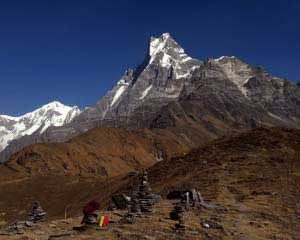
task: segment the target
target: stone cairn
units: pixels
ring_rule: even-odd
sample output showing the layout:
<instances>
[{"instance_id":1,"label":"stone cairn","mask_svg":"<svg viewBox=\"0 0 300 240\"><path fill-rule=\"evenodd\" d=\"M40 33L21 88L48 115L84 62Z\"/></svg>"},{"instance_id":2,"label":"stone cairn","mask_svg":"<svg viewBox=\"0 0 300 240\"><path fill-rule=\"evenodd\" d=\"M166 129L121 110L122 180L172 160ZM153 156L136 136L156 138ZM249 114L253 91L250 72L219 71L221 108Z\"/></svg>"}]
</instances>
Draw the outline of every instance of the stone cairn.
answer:
<instances>
[{"instance_id":1,"label":"stone cairn","mask_svg":"<svg viewBox=\"0 0 300 240\"><path fill-rule=\"evenodd\" d=\"M28 214L28 220L26 221L17 221L10 225L5 229L5 233L10 234L23 234L27 228L33 227L35 223L42 222L44 222L46 219L46 213L42 208L39 202L34 202L30 211Z\"/></svg>"},{"instance_id":2,"label":"stone cairn","mask_svg":"<svg viewBox=\"0 0 300 240\"><path fill-rule=\"evenodd\" d=\"M45 211L42 208L39 202L35 201L37 202L34 202L31 210L28 214L29 218L28 220L34 223L41 222L45 221L46 219L46 215L47 215Z\"/></svg>"},{"instance_id":3,"label":"stone cairn","mask_svg":"<svg viewBox=\"0 0 300 240\"><path fill-rule=\"evenodd\" d=\"M184 232L185 230L185 228L183 214L185 211L184 207L181 203L177 203L174 207L170 214L170 218L175 221L179 221L175 224L175 229L173 229L177 232Z\"/></svg>"},{"instance_id":4,"label":"stone cairn","mask_svg":"<svg viewBox=\"0 0 300 240\"><path fill-rule=\"evenodd\" d=\"M190 208L190 199L189 192L186 192L179 202L176 203L173 209L170 213L170 218L175 221L179 221L175 224L175 226L174 230L177 232L185 232L186 227L184 224L184 215L183 217L184 212L189 210Z\"/></svg>"},{"instance_id":5,"label":"stone cairn","mask_svg":"<svg viewBox=\"0 0 300 240\"><path fill-rule=\"evenodd\" d=\"M151 189L150 186L148 182L148 176L147 172L144 172L141 178L141 181L139 187L138 198L141 212L145 214L148 214L153 212L153 207L156 202L156 197L155 195L151 193Z\"/></svg>"},{"instance_id":6,"label":"stone cairn","mask_svg":"<svg viewBox=\"0 0 300 240\"><path fill-rule=\"evenodd\" d=\"M132 193L130 202L128 206L128 213L124 216L125 217L121 220L127 223L134 223L137 216L138 217L144 217L153 212L153 206L159 201L160 197L154 194L152 194L150 186L148 182L148 174L147 172L143 172L141 177L140 178L139 183L137 187Z\"/></svg>"}]
</instances>

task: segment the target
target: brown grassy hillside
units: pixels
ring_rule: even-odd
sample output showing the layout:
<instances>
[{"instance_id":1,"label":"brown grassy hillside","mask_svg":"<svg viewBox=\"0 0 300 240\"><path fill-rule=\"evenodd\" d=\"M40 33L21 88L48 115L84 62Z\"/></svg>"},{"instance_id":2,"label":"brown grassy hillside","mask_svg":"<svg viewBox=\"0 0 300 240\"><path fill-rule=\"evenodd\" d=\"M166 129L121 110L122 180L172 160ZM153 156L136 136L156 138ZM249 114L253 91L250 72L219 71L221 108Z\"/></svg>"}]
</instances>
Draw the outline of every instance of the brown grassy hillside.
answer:
<instances>
[{"instance_id":1,"label":"brown grassy hillside","mask_svg":"<svg viewBox=\"0 0 300 240\"><path fill-rule=\"evenodd\" d=\"M144 137L132 132L119 128L96 128L65 143L48 143L32 145L13 155L6 165L10 168L28 173L37 174L50 174L87 175L93 175L106 178L117 176L126 172L150 166L156 162L156 150L152 142Z\"/></svg>"},{"instance_id":2,"label":"brown grassy hillside","mask_svg":"<svg viewBox=\"0 0 300 240\"><path fill-rule=\"evenodd\" d=\"M300 239L298 231L300 224L300 131L287 129L273 128L269 129L261 128L232 137L217 140L186 155L159 163L150 169L150 178L156 191L166 194L170 189L187 188L196 188L200 190L207 202L221 206L222 211L212 210L210 217L225 227L227 231L237 233L240 238L235 239Z\"/></svg>"},{"instance_id":3,"label":"brown grassy hillside","mask_svg":"<svg viewBox=\"0 0 300 240\"><path fill-rule=\"evenodd\" d=\"M208 206L200 211L186 213L188 229L196 229L199 233L199 239L282 239L300 239L298 231L300 224L299 214L300 186L300 131L296 130L277 128L260 128L234 136L222 138L186 154L160 162L149 168L149 175L152 188L163 195L172 189L179 189L196 188L200 190ZM65 205L71 215L80 214L81 207L87 200L98 198L104 207L113 192L130 191L135 178L122 177L110 179L104 182L102 178L87 178L75 176L42 176L36 175L29 178L0 184L1 199L0 204L0 211L5 211L12 217L22 213L22 209L29 206L29 202L36 198L40 200L53 219L62 217ZM168 210L162 216L153 215L158 221L154 226L164 220L171 208L168 202ZM200 225L204 222L214 223L219 228L203 229ZM138 231L140 235L142 230L138 225L124 230L134 234ZM161 232L169 232L168 227L163 224L164 228ZM149 227L158 234L159 230Z\"/></svg>"},{"instance_id":4,"label":"brown grassy hillside","mask_svg":"<svg viewBox=\"0 0 300 240\"><path fill-rule=\"evenodd\" d=\"M85 202L101 191L103 194L103 199L111 193L118 184L111 185L110 182L117 176L125 175L129 172L146 168L156 163L157 148L151 140L139 134L117 128L96 128L65 143L48 143L29 146L13 156L5 165L0 166L0 213L5 212L8 221L25 216L27 208L28 210L32 202L38 200L42 203L51 217L58 217L63 215L66 206L71 213L74 209L80 209Z\"/></svg>"},{"instance_id":5,"label":"brown grassy hillside","mask_svg":"<svg viewBox=\"0 0 300 240\"><path fill-rule=\"evenodd\" d=\"M189 151L193 147L198 145L195 141L192 145L185 135L177 132L160 130L153 131L149 130L129 131L119 128L100 127L96 128L65 143L46 143L29 146L13 156L5 165L0 165L0 212L7 212L7 220L13 220L26 214L25 209L28 209L33 201L38 200L43 204L52 218L63 216L65 206L70 213L78 213L84 203L100 193L102 206L106 204L112 192L116 191L123 182L119 180L129 172L148 168L162 159ZM211 138L206 138L205 141Z\"/></svg>"}]
</instances>

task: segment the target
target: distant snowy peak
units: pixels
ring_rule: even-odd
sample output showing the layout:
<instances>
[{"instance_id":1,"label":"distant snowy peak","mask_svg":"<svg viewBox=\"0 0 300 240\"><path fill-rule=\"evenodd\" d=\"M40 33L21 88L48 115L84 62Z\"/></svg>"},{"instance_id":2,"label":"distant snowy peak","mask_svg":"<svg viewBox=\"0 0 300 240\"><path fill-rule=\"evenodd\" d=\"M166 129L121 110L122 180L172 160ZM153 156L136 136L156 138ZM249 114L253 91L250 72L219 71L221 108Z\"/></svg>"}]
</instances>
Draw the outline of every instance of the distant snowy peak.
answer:
<instances>
[{"instance_id":1,"label":"distant snowy peak","mask_svg":"<svg viewBox=\"0 0 300 240\"><path fill-rule=\"evenodd\" d=\"M18 117L9 116L5 115L0 115L0 118L2 118L13 121L17 121L28 118L32 118L36 116L44 116L48 114L50 113L48 112L55 112L59 115L65 115L65 114L70 112L71 111L80 112L79 108L77 106L71 107L64 105L61 103L57 101L54 101L50 103L45 105L44 105L41 107L31 112L30 112Z\"/></svg>"},{"instance_id":2,"label":"distant snowy peak","mask_svg":"<svg viewBox=\"0 0 300 240\"><path fill-rule=\"evenodd\" d=\"M32 112L23 115L18 117L13 117L5 115L0 115L0 152L13 140L21 138L22 136L36 134L41 134L46 131L49 127L54 126L62 126L70 122L77 116L80 114L79 108L75 106L73 107L66 106L60 103L61 102L54 101Z\"/></svg>"}]
</instances>

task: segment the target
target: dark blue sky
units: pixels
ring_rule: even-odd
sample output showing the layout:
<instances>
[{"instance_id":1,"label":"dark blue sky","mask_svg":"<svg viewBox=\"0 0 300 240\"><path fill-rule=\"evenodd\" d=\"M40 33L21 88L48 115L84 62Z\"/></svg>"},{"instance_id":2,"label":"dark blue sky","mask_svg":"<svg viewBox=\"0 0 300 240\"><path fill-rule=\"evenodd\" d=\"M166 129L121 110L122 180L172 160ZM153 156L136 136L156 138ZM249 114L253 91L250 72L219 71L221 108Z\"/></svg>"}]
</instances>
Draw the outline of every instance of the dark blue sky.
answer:
<instances>
[{"instance_id":1,"label":"dark blue sky","mask_svg":"<svg viewBox=\"0 0 300 240\"><path fill-rule=\"evenodd\" d=\"M185 49L188 54L199 59L224 55L235 55L252 64L262 65L272 74L295 81L300 80L299 64L300 60L300 1L252 0L211 0L207 1L195 0L173 1L167 0L136 1L66 0L12 0L0 2L0 113L18 115L36 108L50 101L57 100L69 105L88 106L99 100L104 93L113 86L127 68L134 67L144 59L148 40L151 35L159 35L164 32L169 32Z\"/></svg>"}]
</instances>

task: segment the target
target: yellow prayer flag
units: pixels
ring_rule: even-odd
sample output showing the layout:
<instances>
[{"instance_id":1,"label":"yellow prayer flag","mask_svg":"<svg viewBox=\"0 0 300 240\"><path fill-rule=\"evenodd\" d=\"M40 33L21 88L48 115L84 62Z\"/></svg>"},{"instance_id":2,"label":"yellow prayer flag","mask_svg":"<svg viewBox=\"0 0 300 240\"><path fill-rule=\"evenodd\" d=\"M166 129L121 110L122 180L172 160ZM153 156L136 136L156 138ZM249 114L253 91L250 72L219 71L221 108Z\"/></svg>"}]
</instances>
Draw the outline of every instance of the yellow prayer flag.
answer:
<instances>
[{"instance_id":1,"label":"yellow prayer flag","mask_svg":"<svg viewBox=\"0 0 300 240\"><path fill-rule=\"evenodd\" d=\"M100 219L99 226L102 227L103 225L104 220L104 216L101 216Z\"/></svg>"}]
</instances>

